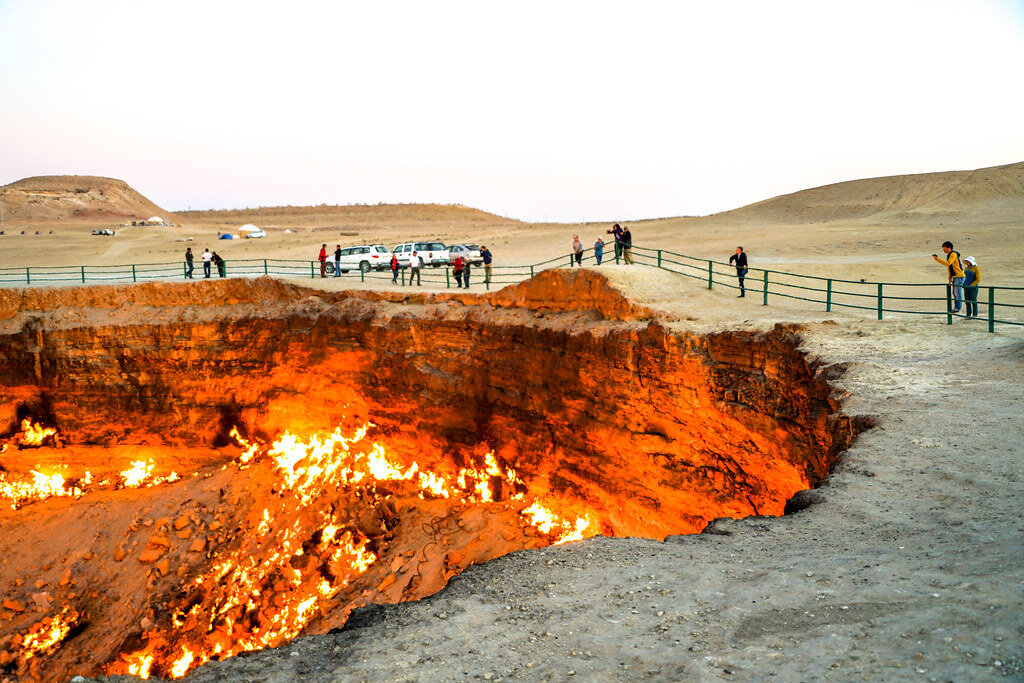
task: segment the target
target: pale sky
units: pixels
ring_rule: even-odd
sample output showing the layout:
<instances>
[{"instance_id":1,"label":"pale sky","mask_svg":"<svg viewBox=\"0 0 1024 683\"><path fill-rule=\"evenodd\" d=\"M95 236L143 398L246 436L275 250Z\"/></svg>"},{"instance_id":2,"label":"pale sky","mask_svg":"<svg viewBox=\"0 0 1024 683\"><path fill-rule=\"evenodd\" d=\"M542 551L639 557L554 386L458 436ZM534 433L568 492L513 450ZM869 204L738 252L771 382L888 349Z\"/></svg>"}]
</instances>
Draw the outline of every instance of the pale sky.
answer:
<instances>
[{"instance_id":1,"label":"pale sky","mask_svg":"<svg viewBox=\"0 0 1024 683\"><path fill-rule=\"evenodd\" d=\"M31 175L86 174L121 178L167 210L391 202L459 203L524 220L617 220L712 213L800 189L862 177L975 168L1024 161L1024 0L936 0L625 2L494 1L291 2L0 0L0 185Z\"/></svg>"}]
</instances>

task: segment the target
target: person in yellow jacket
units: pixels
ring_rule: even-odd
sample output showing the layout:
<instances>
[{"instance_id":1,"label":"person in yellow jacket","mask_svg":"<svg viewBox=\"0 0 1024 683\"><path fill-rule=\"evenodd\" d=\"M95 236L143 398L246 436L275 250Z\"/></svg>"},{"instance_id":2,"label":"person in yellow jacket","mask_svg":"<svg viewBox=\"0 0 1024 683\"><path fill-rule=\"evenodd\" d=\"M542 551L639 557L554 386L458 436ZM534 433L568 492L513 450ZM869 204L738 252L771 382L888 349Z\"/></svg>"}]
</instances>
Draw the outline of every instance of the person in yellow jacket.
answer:
<instances>
[{"instance_id":1,"label":"person in yellow jacket","mask_svg":"<svg viewBox=\"0 0 1024 683\"><path fill-rule=\"evenodd\" d=\"M977 301L981 274L976 260L972 255L963 259L965 265L964 272L965 279L964 286L966 305L966 309L965 313L967 318L978 317L978 306Z\"/></svg>"},{"instance_id":2,"label":"person in yellow jacket","mask_svg":"<svg viewBox=\"0 0 1024 683\"><path fill-rule=\"evenodd\" d=\"M952 313L959 313L963 299L964 272L960 260L960 254L953 249L953 244L949 241L945 241L941 247L943 252L947 255L947 259L941 259L935 254L932 255L937 262L948 267L948 281L952 286L952 295L954 302L954 307L947 312Z\"/></svg>"}]
</instances>

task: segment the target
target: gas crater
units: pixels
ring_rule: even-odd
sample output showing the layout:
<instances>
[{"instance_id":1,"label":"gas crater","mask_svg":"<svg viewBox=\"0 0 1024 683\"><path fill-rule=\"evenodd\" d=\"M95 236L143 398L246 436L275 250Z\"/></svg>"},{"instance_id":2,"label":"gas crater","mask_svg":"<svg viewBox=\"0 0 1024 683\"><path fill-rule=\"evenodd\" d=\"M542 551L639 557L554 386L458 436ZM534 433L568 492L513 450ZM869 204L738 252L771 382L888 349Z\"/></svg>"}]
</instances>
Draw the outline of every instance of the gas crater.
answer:
<instances>
[{"instance_id":1,"label":"gas crater","mask_svg":"<svg viewBox=\"0 0 1024 683\"><path fill-rule=\"evenodd\" d=\"M508 553L600 535L656 537L699 532L714 518L781 514L794 493L816 486L867 422L843 414L832 382L843 368L820 367L801 353L799 332L788 327L696 335L627 300L592 270L545 272L527 283L484 296L320 292L273 280L0 292L0 441L0 594L0 676L57 679L106 672L177 678L203 663L343 626L355 607L425 598L467 567Z\"/></svg>"}]
</instances>

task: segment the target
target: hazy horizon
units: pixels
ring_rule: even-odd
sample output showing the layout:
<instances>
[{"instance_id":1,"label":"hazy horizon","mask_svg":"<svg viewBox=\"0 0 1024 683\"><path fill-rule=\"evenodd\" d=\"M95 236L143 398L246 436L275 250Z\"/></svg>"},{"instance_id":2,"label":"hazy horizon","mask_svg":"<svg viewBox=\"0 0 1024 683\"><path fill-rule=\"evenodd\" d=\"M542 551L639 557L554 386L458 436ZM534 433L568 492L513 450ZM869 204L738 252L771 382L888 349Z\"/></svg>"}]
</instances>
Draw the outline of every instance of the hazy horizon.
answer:
<instances>
[{"instance_id":1,"label":"hazy horizon","mask_svg":"<svg viewBox=\"0 0 1024 683\"><path fill-rule=\"evenodd\" d=\"M796 0L770 4L748 1L710 4L642 2L629 6L576 2L503 5L455 2L374 6L299 1L285 9L273 3L151 3L0 0L0 175L10 182L36 175L95 175L121 179L168 211L296 206L432 203L459 204L521 220L558 222L630 220L717 213L799 190L864 178L973 169L1014 163L1024 157L1024 128L1018 124L1024 96L1014 85L1024 58L1024 3L1013 0L864 2L845 5Z\"/></svg>"}]
</instances>

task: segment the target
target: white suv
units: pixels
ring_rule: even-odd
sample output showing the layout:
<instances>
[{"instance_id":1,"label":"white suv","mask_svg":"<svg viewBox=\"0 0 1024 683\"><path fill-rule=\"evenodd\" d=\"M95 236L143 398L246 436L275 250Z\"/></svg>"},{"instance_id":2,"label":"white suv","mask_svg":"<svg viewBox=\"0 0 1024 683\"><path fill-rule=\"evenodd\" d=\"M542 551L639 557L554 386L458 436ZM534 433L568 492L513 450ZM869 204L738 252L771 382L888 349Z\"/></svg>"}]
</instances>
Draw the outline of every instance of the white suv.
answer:
<instances>
[{"instance_id":1,"label":"white suv","mask_svg":"<svg viewBox=\"0 0 1024 683\"><path fill-rule=\"evenodd\" d=\"M408 267L413 250L416 251L423 264L435 267L445 266L450 264L449 252L442 242L417 242L400 244L393 249L393 253L397 255L400 267Z\"/></svg>"},{"instance_id":2,"label":"white suv","mask_svg":"<svg viewBox=\"0 0 1024 683\"><path fill-rule=\"evenodd\" d=\"M359 270L366 272L373 270L385 270L390 268L390 255L385 245L361 245L342 249L338 265L342 273L346 273L350 270ZM328 251L328 270L333 273L333 251Z\"/></svg>"}]
</instances>

